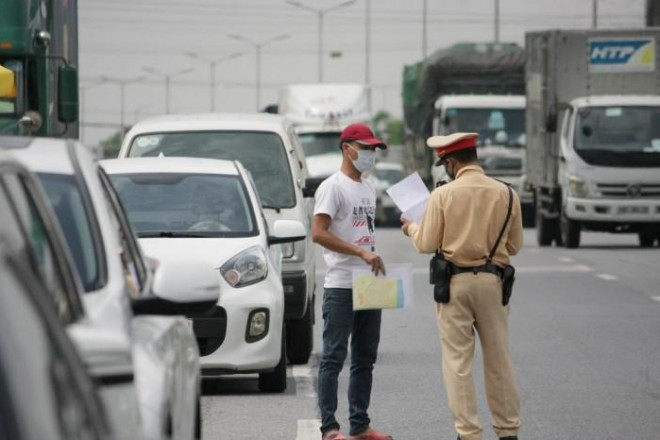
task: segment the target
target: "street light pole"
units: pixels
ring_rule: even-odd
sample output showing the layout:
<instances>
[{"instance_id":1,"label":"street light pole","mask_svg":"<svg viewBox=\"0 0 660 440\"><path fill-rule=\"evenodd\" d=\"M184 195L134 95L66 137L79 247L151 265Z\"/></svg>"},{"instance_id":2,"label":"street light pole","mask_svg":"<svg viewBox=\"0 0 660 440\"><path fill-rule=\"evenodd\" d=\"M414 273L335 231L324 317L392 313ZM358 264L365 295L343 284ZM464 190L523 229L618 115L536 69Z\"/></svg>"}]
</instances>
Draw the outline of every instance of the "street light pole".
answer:
<instances>
[{"instance_id":1,"label":"street light pole","mask_svg":"<svg viewBox=\"0 0 660 440\"><path fill-rule=\"evenodd\" d=\"M120 88L120 133L122 137L124 135L125 127L125 88L128 84L135 83L142 81L145 77L143 74L142 76L129 79L125 79L113 78L105 76L101 76L100 78L103 82L116 83Z\"/></svg>"},{"instance_id":2,"label":"street light pole","mask_svg":"<svg viewBox=\"0 0 660 440\"><path fill-rule=\"evenodd\" d=\"M170 74L166 74L162 72L156 70L150 67L144 67L142 70L148 73L164 78L165 82L165 108L166 114L170 114L170 90L171 78L191 72L194 68L190 67L174 73Z\"/></svg>"},{"instance_id":3,"label":"street light pole","mask_svg":"<svg viewBox=\"0 0 660 440\"><path fill-rule=\"evenodd\" d=\"M228 37L250 44L255 48L256 62L256 110L259 111L260 107L260 93L261 81L260 77L261 53L261 48L270 43L276 41L280 41L289 37L289 34L282 34L260 42L256 42L248 38L241 35L235 34L229 34Z\"/></svg>"},{"instance_id":4,"label":"street light pole","mask_svg":"<svg viewBox=\"0 0 660 440\"><path fill-rule=\"evenodd\" d=\"M348 6L356 2L356 0L348 0L330 7L317 9L303 4L296 0L286 0L286 3L292 6L312 12L317 14L319 23L318 26L318 58L319 56L318 65L319 66L318 79L319 83L323 83L323 37L324 17L326 13Z\"/></svg>"},{"instance_id":5,"label":"street light pole","mask_svg":"<svg viewBox=\"0 0 660 440\"><path fill-rule=\"evenodd\" d=\"M231 60L239 57L244 54L241 52L233 53L227 56L222 57L215 59L210 59L203 56L195 52L185 52L185 55L198 60L205 62L209 64L210 70L210 86L211 90L210 97L210 106L212 112L215 112L216 108L216 99L215 95L216 79L216 64L225 61Z\"/></svg>"}]
</instances>

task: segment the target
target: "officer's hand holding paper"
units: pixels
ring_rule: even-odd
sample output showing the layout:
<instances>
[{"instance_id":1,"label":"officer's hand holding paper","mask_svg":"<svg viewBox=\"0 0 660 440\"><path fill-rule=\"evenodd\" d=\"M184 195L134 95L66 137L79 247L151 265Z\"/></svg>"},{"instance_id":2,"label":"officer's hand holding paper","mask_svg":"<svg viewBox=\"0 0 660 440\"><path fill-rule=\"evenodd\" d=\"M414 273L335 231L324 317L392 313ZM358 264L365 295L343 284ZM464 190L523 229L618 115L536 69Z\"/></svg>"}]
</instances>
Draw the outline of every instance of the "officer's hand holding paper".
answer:
<instances>
[{"instance_id":1,"label":"officer's hand holding paper","mask_svg":"<svg viewBox=\"0 0 660 440\"><path fill-rule=\"evenodd\" d=\"M396 206L401 210L403 218L419 223L423 216L430 194L426 186L416 171L386 190L387 194L391 197Z\"/></svg>"}]
</instances>

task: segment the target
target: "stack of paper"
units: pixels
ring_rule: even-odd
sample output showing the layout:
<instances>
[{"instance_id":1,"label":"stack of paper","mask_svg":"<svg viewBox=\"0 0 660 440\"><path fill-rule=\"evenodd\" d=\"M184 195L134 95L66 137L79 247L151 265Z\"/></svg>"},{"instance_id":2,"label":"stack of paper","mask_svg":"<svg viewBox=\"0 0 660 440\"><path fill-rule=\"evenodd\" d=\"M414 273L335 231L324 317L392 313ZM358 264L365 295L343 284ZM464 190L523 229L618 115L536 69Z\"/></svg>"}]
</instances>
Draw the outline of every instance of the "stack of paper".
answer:
<instances>
[{"instance_id":1,"label":"stack of paper","mask_svg":"<svg viewBox=\"0 0 660 440\"><path fill-rule=\"evenodd\" d=\"M393 201L402 212L402 217L418 223L421 222L428 200L430 193L417 172L415 172L386 190L387 194L391 197Z\"/></svg>"},{"instance_id":2,"label":"stack of paper","mask_svg":"<svg viewBox=\"0 0 660 440\"><path fill-rule=\"evenodd\" d=\"M408 307L412 302L412 266L407 263L405 264L393 264L387 266L387 276L382 275L376 276L366 269L355 269L353 272L353 310L379 309L398 308Z\"/></svg>"}]
</instances>

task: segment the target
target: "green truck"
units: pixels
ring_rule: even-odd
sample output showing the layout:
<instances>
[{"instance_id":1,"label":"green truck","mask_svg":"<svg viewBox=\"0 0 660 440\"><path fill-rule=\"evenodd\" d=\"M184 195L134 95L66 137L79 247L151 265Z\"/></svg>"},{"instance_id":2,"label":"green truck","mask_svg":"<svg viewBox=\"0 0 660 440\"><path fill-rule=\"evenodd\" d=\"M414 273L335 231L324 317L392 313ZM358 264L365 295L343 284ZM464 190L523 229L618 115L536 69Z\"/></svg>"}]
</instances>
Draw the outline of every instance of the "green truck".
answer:
<instances>
[{"instance_id":1,"label":"green truck","mask_svg":"<svg viewBox=\"0 0 660 440\"><path fill-rule=\"evenodd\" d=\"M78 138L78 76L77 69L78 55L77 0L3 0L0 15L0 135L24 135Z\"/></svg>"}]
</instances>

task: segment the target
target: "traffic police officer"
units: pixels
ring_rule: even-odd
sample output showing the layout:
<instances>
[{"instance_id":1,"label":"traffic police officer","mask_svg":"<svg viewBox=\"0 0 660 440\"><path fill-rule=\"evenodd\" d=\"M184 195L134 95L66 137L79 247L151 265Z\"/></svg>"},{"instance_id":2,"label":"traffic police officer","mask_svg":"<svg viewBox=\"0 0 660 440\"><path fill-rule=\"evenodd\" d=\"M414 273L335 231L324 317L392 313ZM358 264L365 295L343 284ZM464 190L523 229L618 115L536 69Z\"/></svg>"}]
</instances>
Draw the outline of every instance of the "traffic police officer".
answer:
<instances>
[{"instance_id":1,"label":"traffic police officer","mask_svg":"<svg viewBox=\"0 0 660 440\"><path fill-rule=\"evenodd\" d=\"M487 398L493 421L493 427L500 439L515 440L520 426L519 403L508 346L508 306L502 306L502 281L498 274L482 270L505 222L511 201L512 209L508 223L491 261L500 269L509 264L509 256L517 254L522 245L522 224L519 197L512 191L512 199L506 185L486 176L477 162L477 133L456 133L448 136L435 136L427 139L427 145L436 151L449 176L455 180L435 189L430 196L426 210L419 225L402 218L404 234L410 237L417 250L422 253L440 252L458 269L451 278L449 303L437 304L437 321L441 335L443 376L449 403L460 440L482 440L482 430L476 406L476 395L472 375L476 329L482 347Z\"/></svg>"}]
</instances>

